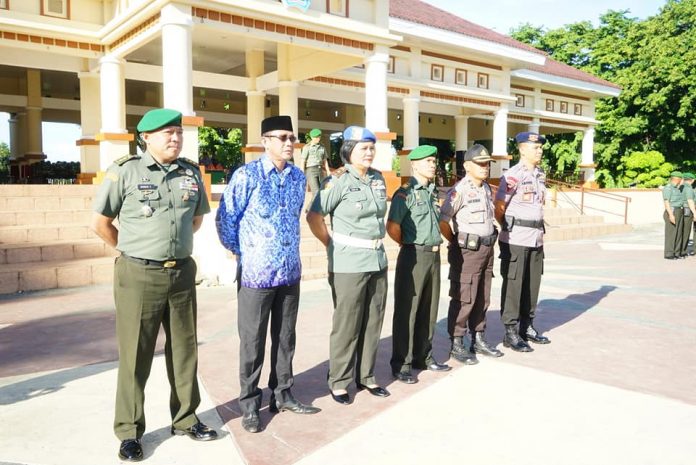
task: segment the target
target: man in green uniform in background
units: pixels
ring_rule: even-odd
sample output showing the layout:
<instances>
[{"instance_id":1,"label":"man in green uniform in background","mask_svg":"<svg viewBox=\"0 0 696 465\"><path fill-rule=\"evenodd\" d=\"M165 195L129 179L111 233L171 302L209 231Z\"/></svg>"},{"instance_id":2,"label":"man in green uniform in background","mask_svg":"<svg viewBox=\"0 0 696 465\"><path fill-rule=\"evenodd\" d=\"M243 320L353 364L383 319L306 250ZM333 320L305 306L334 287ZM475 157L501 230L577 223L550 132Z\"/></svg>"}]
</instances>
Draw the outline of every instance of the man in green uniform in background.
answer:
<instances>
[{"instance_id":1,"label":"man in green uniform in background","mask_svg":"<svg viewBox=\"0 0 696 465\"><path fill-rule=\"evenodd\" d=\"M690 255L692 256L696 254L694 250L688 251L688 245L694 221L696 221L696 207L695 203L696 197L696 193L693 189L693 184L695 176L691 173L684 173L682 186L680 187L682 194L684 204L683 207L684 214L682 239L680 252L682 257Z\"/></svg>"},{"instance_id":2,"label":"man in green uniform in background","mask_svg":"<svg viewBox=\"0 0 696 465\"><path fill-rule=\"evenodd\" d=\"M320 143L322 133L320 129L314 128L309 133L311 140L302 149L301 153L302 163L305 174L310 190L313 195L319 190L322 177L322 168L324 168L327 176L330 173L328 163L328 157L324 147Z\"/></svg>"},{"instance_id":3,"label":"man in green uniform in background","mask_svg":"<svg viewBox=\"0 0 696 465\"><path fill-rule=\"evenodd\" d=\"M670 181L663 189L664 212L663 217L665 224L664 258L672 260L681 258L681 242L683 230L683 208L684 204L682 194L679 188L683 178L682 172L675 171L670 174Z\"/></svg>"},{"instance_id":4,"label":"man in green uniform in background","mask_svg":"<svg viewBox=\"0 0 696 465\"><path fill-rule=\"evenodd\" d=\"M201 441L216 439L217 433L199 421L195 412L200 402L197 374L196 291L195 287L196 265L191 256L193 245L193 235L201 226L203 217L210 209L198 165L193 161L179 157L183 142L180 112L168 109L156 109L146 113L136 127L146 150L141 156L124 156L109 167L94 203L91 228L108 244L122 253L115 261L114 284L119 361L114 430L120 440L119 459L135 462L143 458L141 438L145 431L144 390L151 368L159 327L163 326L166 334L165 353L167 372L171 389L170 408L172 419L171 433L185 435ZM118 217L118 229L112 223Z\"/></svg>"},{"instance_id":5,"label":"man in green uniform in background","mask_svg":"<svg viewBox=\"0 0 696 465\"><path fill-rule=\"evenodd\" d=\"M439 203L434 181L437 162L437 148L430 145L423 145L412 150L408 156L414 176L394 193L386 227L388 235L401 246L396 265L395 279L391 369L396 379L407 384L415 383L411 368L434 371L449 371L452 367L436 362L432 352L432 340L437 317L440 291L440 245L442 241L439 228Z\"/></svg>"}]
</instances>

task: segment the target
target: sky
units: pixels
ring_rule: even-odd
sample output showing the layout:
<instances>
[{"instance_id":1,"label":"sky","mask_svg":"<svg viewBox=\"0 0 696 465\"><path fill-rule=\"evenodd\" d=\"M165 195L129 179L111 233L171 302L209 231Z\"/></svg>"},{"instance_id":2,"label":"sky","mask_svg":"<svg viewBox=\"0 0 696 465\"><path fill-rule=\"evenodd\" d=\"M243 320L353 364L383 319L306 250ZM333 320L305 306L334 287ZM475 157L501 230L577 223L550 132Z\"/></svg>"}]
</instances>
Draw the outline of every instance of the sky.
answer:
<instances>
[{"instance_id":1,"label":"sky","mask_svg":"<svg viewBox=\"0 0 696 465\"><path fill-rule=\"evenodd\" d=\"M489 0L483 2L470 0L423 0L428 3L455 14L475 23L507 35L511 29L525 23L552 29L587 19L596 25L600 16L608 10L629 10L629 16L643 19L655 15L664 4L665 0ZM79 149L74 142L81 137L79 125L51 123L43 123L43 147L49 161L79 161ZM9 143L8 113L0 113L0 142Z\"/></svg>"}]
</instances>

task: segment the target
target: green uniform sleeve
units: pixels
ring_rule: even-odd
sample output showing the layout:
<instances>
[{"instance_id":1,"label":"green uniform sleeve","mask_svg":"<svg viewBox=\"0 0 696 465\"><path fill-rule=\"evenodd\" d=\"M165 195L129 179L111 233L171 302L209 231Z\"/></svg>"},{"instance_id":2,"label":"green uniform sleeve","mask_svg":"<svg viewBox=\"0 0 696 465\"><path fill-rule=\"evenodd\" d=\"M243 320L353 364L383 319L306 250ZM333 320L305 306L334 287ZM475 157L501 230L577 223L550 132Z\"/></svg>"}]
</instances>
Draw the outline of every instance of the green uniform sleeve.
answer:
<instances>
[{"instance_id":1,"label":"green uniform sleeve","mask_svg":"<svg viewBox=\"0 0 696 465\"><path fill-rule=\"evenodd\" d=\"M117 217L121 209L123 202L123 178L121 170L118 165L112 165L108 170L94 200L93 211L102 215L112 218Z\"/></svg>"},{"instance_id":2,"label":"green uniform sleeve","mask_svg":"<svg viewBox=\"0 0 696 465\"><path fill-rule=\"evenodd\" d=\"M207 194L205 188L205 184L203 183L201 175L199 171L197 177L199 188L199 199L198 204L194 213L194 216L200 216L205 214L210 213L211 209L209 203Z\"/></svg>"},{"instance_id":3,"label":"green uniform sleeve","mask_svg":"<svg viewBox=\"0 0 696 465\"><path fill-rule=\"evenodd\" d=\"M399 188L392 197L391 205L388 216L388 220L398 224L401 224L403 220L406 216L408 212L408 205L407 203L408 195L403 188Z\"/></svg>"},{"instance_id":4,"label":"green uniform sleeve","mask_svg":"<svg viewBox=\"0 0 696 465\"><path fill-rule=\"evenodd\" d=\"M314 197L310 210L311 211L325 216L333 212L333 211L340 202L342 197L341 179L334 176L329 176L322 183L321 188Z\"/></svg>"}]
</instances>

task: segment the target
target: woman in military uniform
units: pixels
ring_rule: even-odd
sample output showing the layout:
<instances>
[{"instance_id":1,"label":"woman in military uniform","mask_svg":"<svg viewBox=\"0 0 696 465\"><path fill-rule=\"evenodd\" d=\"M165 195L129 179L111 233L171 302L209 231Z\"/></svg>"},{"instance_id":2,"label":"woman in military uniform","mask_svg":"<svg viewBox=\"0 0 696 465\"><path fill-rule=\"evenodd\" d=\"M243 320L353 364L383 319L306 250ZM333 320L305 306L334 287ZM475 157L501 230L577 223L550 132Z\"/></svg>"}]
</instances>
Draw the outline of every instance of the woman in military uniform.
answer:
<instances>
[{"instance_id":1,"label":"woman in military uniform","mask_svg":"<svg viewBox=\"0 0 696 465\"><path fill-rule=\"evenodd\" d=\"M332 397L337 403L350 404L347 388L354 378L358 389L367 389L372 395L386 397L390 393L375 382L374 369L386 304L387 286L387 259L382 240L385 234L384 218L387 210L386 184L380 172L371 168L375 151L376 135L364 128L352 126L343 131L344 141L339 153L345 165L324 181L321 189L314 198L307 220L314 235L327 247L329 276L334 306L333 324L330 339L330 363L328 382ZM328 231L324 217L331 214L332 233Z\"/></svg>"}]
</instances>

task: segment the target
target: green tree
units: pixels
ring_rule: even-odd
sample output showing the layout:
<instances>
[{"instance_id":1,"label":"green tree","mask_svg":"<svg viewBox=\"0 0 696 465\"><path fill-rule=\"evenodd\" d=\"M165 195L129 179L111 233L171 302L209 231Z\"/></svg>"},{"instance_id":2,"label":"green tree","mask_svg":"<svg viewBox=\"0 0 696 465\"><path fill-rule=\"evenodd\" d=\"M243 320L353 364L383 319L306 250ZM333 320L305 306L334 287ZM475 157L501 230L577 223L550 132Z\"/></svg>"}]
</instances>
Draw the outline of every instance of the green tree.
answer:
<instances>
[{"instance_id":1,"label":"green tree","mask_svg":"<svg viewBox=\"0 0 696 465\"><path fill-rule=\"evenodd\" d=\"M9 173L9 158L11 153L10 148L6 142L0 142L0 175Z\"/></svg>"},{"instance_id":2,"label":"green tree","mask_svg":"<svg viewBox=\"0 0 696 465\"><path fill-rule=\"evenodd\" d=\"M199 147L199 156L201 161L214 160L221 164L227 169L235 169L243 163L242 148L243 144L242 131L238 128L225 128L199 127L198 131Z\"/></svg>"},{"instance_id":3,"label":"green tree","mask_svg":"<svg viewBox=\"0 0 696 465\"><path fill-rule=\"evenodd\" d=\"M619 187L640 187L651 188L658 187L665 184L669 180L670 174L674 170L674 165L665 161L665 157L660 153L656 151L648 151L646 152L634 152L625 156L621 159L623 171L619 177Z\"/></svg>"}]
</instances>

